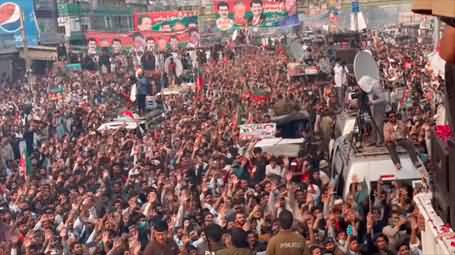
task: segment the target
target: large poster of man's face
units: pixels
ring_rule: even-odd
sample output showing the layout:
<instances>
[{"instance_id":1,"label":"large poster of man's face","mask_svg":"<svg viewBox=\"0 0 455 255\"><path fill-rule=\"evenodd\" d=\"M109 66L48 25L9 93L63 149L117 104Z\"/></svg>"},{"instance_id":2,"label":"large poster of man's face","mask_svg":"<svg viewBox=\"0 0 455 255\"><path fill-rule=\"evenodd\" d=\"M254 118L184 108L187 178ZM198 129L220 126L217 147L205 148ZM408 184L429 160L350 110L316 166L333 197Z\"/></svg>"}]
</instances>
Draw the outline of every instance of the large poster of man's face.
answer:
<instances>
[{"instance_id":1,"label":"large poster of man's face","mask_svg":"<svg viewBox=\"0 0 455 255\"><path fill-rule=\"evenodd\" d=\"M230 9L229 11L229 6L227 2L220 2L218 5L218 17L216 20L216 24L217 28L221 31L225 31L229 30L233 27L234 23L234 21L229 17Z\"/></svg>"},{"instance_id":2,"label":"large poster of man's face","mask_svg":"<svg viewBox=\"0 0 455 255\"><path fill-rule=\"evenodd\" d=\"M214 8L213 11L217 14L216 25L219 31L228 31L228 27L231 31L243 29L248 26L253 27L258 27L267 28L272 27L295 26L300 24L297 13L297 0L212 0ZM234 24L230 24L232 20Z\"/></svg>"},{"instance_id":3,"label":"large poster of man's face","mask_svg":"<svg viewBox=\"0 0 455 255\"><path fill-rule=\"evenodd\" d=\"M133 46L135 51L138 52L144 52L146 44L145 40L142 34L140 33L135 33L132 35L133 41Z\"/></svg>"},{"instance_id":4,"label":"large poster of man's face","mask_svg":"<svg viewBox=\"0 0 455 255\"><path fill-rule=\"evenodd\" d=\"M152 38L147 38L146 43L146 50L150 52L154 52L156 47L156 44L154 39Z\"/></svg>"},{"instance_id":5,"label":"large poster of man's face","mask_svg":"<svg viewBox=\"0 0 455 255\"><path fill-rule=\"evenodd\" d=\"M178 43L179 45L177 38L175 37L171 37L170 40L170 48L173 50L177 50L178 48Z\"/></svg>"},{"instance_id":6,"label":"large poster of man's face","mask_svg":"<svg viewBox=\"0 0 455 255\"><path fill-rule=\"evenodd\" d=\"M137 24L138 31L148 31L152 29L152 18L144 15L139 17L138 26Z\"/></svg>"},{"instance_id":7,"label":"large poster of man's face","mask_svg":"<svg viewBox=\"0 0 455 255\"><path fill-rule=\"evenodd\" d=\"M112 46L112 50L113 54L119 54L122 52L122 48L123 49L121 40L117 39L113 39Z\"/></svg>"},{"instance_id":8,"label":"large poster of man's face","mask_svg":"<svg viewBox=\"0 0 455 255\"><path fill-rule=\"evenodd\" d=\"M159 38L161 39L158 39L158 46L160 51L165 51L167 46L167 40L163 38Z\"/></svg>"},{"instance_id":9,"label":"large poster of man's face","mask_svg":"<svg viewBox=\"0 0 455 255\"><path fill-rule=\"evenodd\" d=\"M250 8L252 16L251 17L249 21L249 25L254 26L259 26L263 23L264 19L263 12L263 4L261 0L253 0L250 5Z\"/></svg>"},{"instance_id":10,"label":"large poster of man's face","mask_svg":"<svg viewBox=\"0 0 455 255\"><path fill-rule=\"evenodd\" d=\"M244 26L247 24L246 15L247 11L247 7L243 1L241 0L239 0L235 3L233 12L234 14L234 20L235 24L242 26Z\"/></svg>"},{"instance_id":11,"label":"large poster of man's face","mask_svg":"<svg viewBox=\"0 0 455 255\"><path fill-rule=\"evenodd\" d=\"M88 40L88 45L87 43L88 51L87 49L88 55L95 55L97 52L97 43L95 39L91 38L89 39Z\"/></svg>"}]
</instances>

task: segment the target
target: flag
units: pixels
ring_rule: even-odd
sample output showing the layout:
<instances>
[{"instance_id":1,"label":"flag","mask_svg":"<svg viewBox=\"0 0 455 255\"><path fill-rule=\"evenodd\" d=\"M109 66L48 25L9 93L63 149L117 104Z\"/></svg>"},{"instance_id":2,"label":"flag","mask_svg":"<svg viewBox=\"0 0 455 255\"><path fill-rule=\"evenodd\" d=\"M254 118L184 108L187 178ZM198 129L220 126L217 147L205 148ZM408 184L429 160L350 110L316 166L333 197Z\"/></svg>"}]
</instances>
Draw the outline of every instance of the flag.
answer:
<instances>
[{"instance_id":1,"label":"flag","mask_svg":"<svg viewBox=\"0 0 455 255\"><path fill-rule=\"evenodd\" d=\"M50 89L50 93L55 94L59 94L64 93L64 87L60 86Z\"/></svg>"},{"instance_id":2,"label":"flag","mask_svg":"<svg viewBox=\"0 0 455 255\"><path fill-rule=\"evenodd\" d=\"M134 120L135 118L134 113L130 111L125 111L120 114L123 116L128 117Z\"/></svg>"},{"instance_id":3,"label":"flag","mask_svg":"<svg viewBox=\"0 0 455 255\"><path fill-rule=\"evenodd\" d=\"M21 158L19 164L20 170L23 176L31 176L32 174L32 164L30 156L29 156L25 153L24 152L21 156Z\"/></svg>"},{"instance_id":4,"label":"flag","mask_svg":"<svg viewBox=\"0 0 455 255\"><path fill-rule=\"evenodd\" d=\"M133 84L131 87L130 93L130 97L129 98L131 102L135 102L136 100L136 84Z\"/></svg>"},{"instance_id":5,"label":"flag","mask_svg":"<svg viewBox=\"0 0 455 255\"><path fill-rule=\"evenodd\" d=\"M254 89L251 97L250 97L252 102L256 104L262 104L267 102L269 98L266 91L265 91L261 89Z\"/></svg>"},{"instance_id":6,"label":"flag","mask_svg":"<svg viewBox=\"0 0 455 255\"><path fill-rule=\"evenodd\" d=\"M199 69L197 70L196 87L196 93L198 94L202 93L203 94L205 79L204 81L203 73L201 69Z\"/></svg>"},{"instance_id":7,"label":"flag","mask_svg":"<svg viewBox=\"0 0 455 255\"><path fill-rule=\"evenodd\" d=\"M237 110L233 113L231 121L231 128L235 129L236 128L238 127L239 123L239 111Z\"/></svg>"}]
</instances>

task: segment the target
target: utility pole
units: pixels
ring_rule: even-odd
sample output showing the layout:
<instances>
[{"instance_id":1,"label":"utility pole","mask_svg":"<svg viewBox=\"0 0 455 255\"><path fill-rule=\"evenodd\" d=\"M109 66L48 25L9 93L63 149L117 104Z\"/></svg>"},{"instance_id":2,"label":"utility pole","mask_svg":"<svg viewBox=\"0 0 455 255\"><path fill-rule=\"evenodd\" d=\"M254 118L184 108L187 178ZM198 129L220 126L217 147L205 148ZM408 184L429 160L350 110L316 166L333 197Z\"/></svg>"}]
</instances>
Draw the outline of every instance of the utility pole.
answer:
<instances>
[{"instance_id":1,"label":"utility pole","mask_svg":"<svg viewBox=\"0 0 455 255\"><path fill-rule=\"evenodd\" d=\"M31 60L29 56L29 52L28 45L27 35L25 27L25 18L23 10L21 10L20 20L21 28L21 32L23 47L23 56L25 61L25 65L26 73L28 76L29 83L31 80L31 76L30 78L31 72Z\"/></svg>"},{"instance_id":2,"label":"utility pole","mask_svg":"<svg viewBox=\"0 0 455 255\"><path fill-rule=\"evenodd\" d=\"M435 51L439 45L440 37L440 23L441 23L439 18L438 17L434 17L433 35L434 49Z\"/></svg>"}]
</instances>

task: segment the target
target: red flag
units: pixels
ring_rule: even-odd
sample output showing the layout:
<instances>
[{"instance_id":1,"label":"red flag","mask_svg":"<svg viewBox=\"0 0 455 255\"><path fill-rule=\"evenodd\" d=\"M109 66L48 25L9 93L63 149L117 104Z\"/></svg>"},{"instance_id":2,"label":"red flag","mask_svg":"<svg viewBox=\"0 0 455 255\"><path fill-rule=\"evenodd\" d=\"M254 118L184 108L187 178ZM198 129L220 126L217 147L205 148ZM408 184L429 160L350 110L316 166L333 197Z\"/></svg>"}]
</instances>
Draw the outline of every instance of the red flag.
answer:
<instances>
[{"instance_id":1,"label":"red flag","mask_svg":"<svg viewBox=\"0 0 455 255\"><path fill-rule=\"evenodd\" d=\"M233 128L237 128L239 123L239 112L238 110L232 115L231 126Z\"/></svg>"},{"instance_id":2,"label":"red flag","mask_svg":"<svg viewBox=\"0 0 455 255\"><path fill-rule=\"evenodd\" d=\"M26 176L26 164L25 153L23 156L22 154L19 162L19 166L20 172L22 176Z\"/></svg>"},{"instance_id":3,"label":"red flag","mask_svg":"<svg viewBox=\"0 0 455 255\"><path fill-rule=\"evenodd\" d=\"M201 93L203 94L204 86L204 82L205 84L204 78L201 72L198 72L198 74L196 82L196 91L198 94Z\"/></svg>"},{"instance_id":4,"label":"red flag","mask_svg":"<svg viewBox=\"0 0 455 255\"><path fill-rule=\"evenodd\" d=\"M134 113L130 111L125 111L120 114L123 116L128 117L132 119L136 119L134 117Z\"/></svg>"}]
</instances>

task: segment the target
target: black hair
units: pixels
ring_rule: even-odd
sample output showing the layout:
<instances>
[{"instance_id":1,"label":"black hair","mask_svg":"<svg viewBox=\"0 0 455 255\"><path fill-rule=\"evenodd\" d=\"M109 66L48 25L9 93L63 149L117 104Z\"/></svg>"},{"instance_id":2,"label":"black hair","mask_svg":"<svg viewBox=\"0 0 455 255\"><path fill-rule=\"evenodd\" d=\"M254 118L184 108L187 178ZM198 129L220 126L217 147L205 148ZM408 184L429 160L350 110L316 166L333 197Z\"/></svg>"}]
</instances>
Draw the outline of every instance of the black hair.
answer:
<instances>
[{"instance_id":1,"label":"black hair","mask_svg":"<svg viewBox=\"0 0 455 255\"><path fill-rule=\"evenodd\" d=\"M251 0L250 7L254 6L252 5L254 4L261 4L259 5L263 6L262 0L253 0L252 2Z\"/></svg>"},{"instance_id":2,"label":"black hair","mask_svg":"<svg viewBox=\"0 0 455 255\"><path fill-rule=\"evenodd\" d=\"M382 233L378 234L376 237L375 235L374 241L376 242L379 238L383 238L387 244L389 241L388 237Z\"/></svg>"},{"instance_id":3,"label":"black hair","mask_svg":"<svg viewBox=\"0 0 455 255\"><path fill-rule=\"evenodd\" d=\"M293 223L293 216L291 212L287 210L283 210L279 215L278 219L279 221L280 227L285 230L289 230L292 227Z\"/></svg>"},{"instance_id":4,"label":"black hair","mask_svg":"<svg viewBox=\"0 0 455 255\"><path fill-rule=\"evenodd\" d=\"M136 32L131 35L131 36L133 39L137 37L139 37L143 38L145 37L141 34L143 33L138 32Z\"/></svg>"},{"instance_id":5,"label":"black hair","mask_svg":"<svg viewBox=\"0 0 455 255\"><path fill-rule=\"evenodd\" d=\"M247 234L243 229L237 228L235 228L231 230L231 238L233 246L237 248L248 248L247 235Z\"/></svg>"},{"instance_id":6,"label":"black hair","mask_svg":"<svg viewBox=\"0 0 455 255\"><path fill-rule=\"evenodd\" d=\"M221 241L223 232L222 228L217 224L210 224L206 226L205 230L205 234L206 234L208 239L213 241L215 242L217 242Z\"/></svg>"},{"instance_id":7,"label":"black hair","mask_svg":"<svg viewBox=\"0 0 455 255\"><path fill-rule=\"evenodd\" d=\"M228 8L229 10L229 6L227 2L223 1L222 1L218 4L217 8L219 11L219 8L224 6Z\"/></svg>"},{"instance_id":8,"label":"black hair","mask_svg":"<svg viewBox=\"0 0 455 255\"><path fill-rule=\"evenodd\" d=\"M117 38L115 38L111 41L113 42L117 42L121 43L121 40Z\"/></svg>"}]
</instances>

